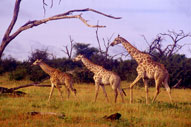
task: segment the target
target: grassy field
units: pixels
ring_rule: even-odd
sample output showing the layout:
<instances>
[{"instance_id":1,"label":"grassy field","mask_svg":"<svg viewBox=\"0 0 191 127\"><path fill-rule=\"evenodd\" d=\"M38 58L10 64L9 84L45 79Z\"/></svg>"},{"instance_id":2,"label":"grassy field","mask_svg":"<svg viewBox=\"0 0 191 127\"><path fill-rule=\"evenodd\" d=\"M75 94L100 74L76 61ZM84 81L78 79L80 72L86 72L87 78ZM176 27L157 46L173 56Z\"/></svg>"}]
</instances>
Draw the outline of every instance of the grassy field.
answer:
<instances>
[{"instance_id":1,"label":"grassy field","mask_svg":"<svg viewBox=\"0 0 191 127\"><path fill-rule=\"evenodd\" d=\"M0 126L3 127L137 127L143 126L148 127L191 127L191 89L172 89L172 95L174 103L170 105L168 96L165 90L162 88L157 100L154 104L145 105L145 95L144 88L136 87L134 91L134 104L129 104L129 90L126 90L127 95L125 98L125 104L121 103L121 99L119 95L116 105L114 102L114 96L113 92L109 86L106 86L106 90L110 99L110 103L107 103L104 97L101 88L98 97L97 102L93 104L94 96L94 84L75 84L79 100L77 100L72 94L69 100L66 99L66 92L63 86L64 96L65 100L62 102L58 92L56 88L55 90L50 103L47 102L49 94L50 88L31 87L20 89L22 91L27 93L27 95L20 97L9 95L0 95ZM22 81L18 82L12 81L8 81L8 79L4 77L0 77L0 86L8 87L12 87L20 85L30 83L27 81ZM38 115L32 116L27 113L32 111L43 112L49 112L60 113L65 114L65 118L61 118L57 116L49 115ZM112 121L103 119L103 116L119 112L122 116L120 120ZM149 88L149 93L150 101L153 96L154 92L154 88ZM123 82L121 86L125 87L130 84Z\"/></svg>"}]
</instances>

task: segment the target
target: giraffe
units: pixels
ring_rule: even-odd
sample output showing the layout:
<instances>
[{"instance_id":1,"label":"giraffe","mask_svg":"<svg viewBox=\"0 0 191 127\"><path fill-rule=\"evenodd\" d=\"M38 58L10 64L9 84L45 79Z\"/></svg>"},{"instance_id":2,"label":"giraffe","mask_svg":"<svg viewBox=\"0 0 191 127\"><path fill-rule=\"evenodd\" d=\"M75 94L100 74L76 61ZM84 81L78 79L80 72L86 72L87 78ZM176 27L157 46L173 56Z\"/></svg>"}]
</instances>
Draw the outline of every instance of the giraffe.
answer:
<instances>
[{"instance_id":1,"label":"giraffe","mask_svg":"<svg viewBox=\"0 0 191 127\"><path fill-rule=\"evenodd\" d=\"M51 88L49 96L48 101L50 101L50 99L53 93L54 87L55 86L58 90L60 94L62 101L63 99L62 92L59 85L64 85L66 87L68 94L68 99L70 95L70 89L74 94L76 98L76 92L77 92L75 88L73 88L73 82L71 76L68 74L60 71L60 70L53 68L49 66L44 62L43 62L41 58L40 60L38 59L31 65L39 65L43 71L47 73L50 76Z\"/></svg>"},{"instance_id":2,"label":"giraffe","mask_svg":"<svg viewBox=\"0 0 191 127\"><path fill-rule=\"evenodd\" d=\"M110 84L110 85L114 91L115 95L115 97L114 101L116 104L118 94L118 90L121 96L123 104L124 102L123 94L125 95L124 91L121 89L120 84L121 79L120 78L118 75L111 71L106 70L106 69L99 65L97 65L92 62L84 56L80 54L81 55L76 56L74 59L74 61L79 61L81 60L82 62L87 68L88 69L92 72L94 73L93 80L94 78L95 86L95 99L94 101L95 103L98 95L99 87L101 86L102 89L105 96L107 100L108 103L109 101L104 85Z\"/></svg>"},{"instance_id":3,"label":"giraffe","mask_svg":"<svg viewBox=\"0 0 191 127\"><path fill-rule=\"evenodd\" d=\"M148 104L148 81L149 79L153 79L155 80L155 84L156 90L154 97L152 101L153 102L155 101L160 91L159 91L161 84L163 84L169 96L171 104L172 102L172 98L170 92L170 88L168 84L169 76L169 74L164 65L157 62L153 61L150 55L146 53L144 53L140 51L133 46L126 40L118 35L118 37L114 39L114 40L111 44L111 46L117 45L117 44L121 43L126 49L129 53L135 60L138 64L136 71L137 71L138 75L131 85L130 86L130 103L134 102L133 101L133 86L142 78L144 83L146 95L146 104Z\"/></svg>"}]
</instances>

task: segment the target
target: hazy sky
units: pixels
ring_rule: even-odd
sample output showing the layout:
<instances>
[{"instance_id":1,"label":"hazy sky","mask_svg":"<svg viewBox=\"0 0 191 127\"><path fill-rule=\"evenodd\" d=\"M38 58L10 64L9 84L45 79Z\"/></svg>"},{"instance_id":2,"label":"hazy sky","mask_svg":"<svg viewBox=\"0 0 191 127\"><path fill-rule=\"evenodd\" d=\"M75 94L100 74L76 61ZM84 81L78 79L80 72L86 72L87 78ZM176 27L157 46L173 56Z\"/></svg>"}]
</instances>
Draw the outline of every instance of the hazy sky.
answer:
<instances>
[{"instance_id":1,"label":"hazy sky","mask_svg":"<svg viewBox=\"0 0 191 127\"><path fill-rule=\"evenodd\" d=\"M191 33L191 0L62 0L61 4L57 5L59 0L55 0L53 8L47 7L46 10L46 15L44 16L42 5L42 0L22 0L19 16L14 30L21 26L30 20L40 19L58 14L74 9L92 8L105 13L110 14L117 17L123 17L117 20L108 18L91 12L85 13L81 16L88 20L88 23L96 25L99 20L99 25L105 25L108 27L99 29L99 33L100 39L105 38L106 40L114 33L113 39L119 34L125 38L129 41L135 46L142 51L146 50L147 46L142 36L144 34L149 42L150 42L155 38L158 33L163 33L169 30L173 30L177 32L182 29L186 33ZM90 43L91 46L98 47L95 34L96 29L90 28L83 24L80 20L76 19L63 19L65 20L52 21L34 28L24 31L11 42L7 47L4 52L5 56L11 56L20 60L27 59L33 50L38 49L43 49L48 48L49 52L54 54L57 57L63 57L66 55L60 50L63 50L65 46L70 44L69 39L70 34L73 40L77 42ZM9 24L12 17L13 10L14 4L14 0L0 0L0 39L2 39L3 35ZM122 50L122 46L115 46L110 49L110 53L114 54L118 53ZM179 52L185 54L189 57L191 57L191 53L189 50L191 46L186 46ZM191 43L191 38L188 38L180 42L183 44L187 43L185 44ZM51 5L49 4L50 0L47 0L47 4Z\"/></svg>"}]
</instances>

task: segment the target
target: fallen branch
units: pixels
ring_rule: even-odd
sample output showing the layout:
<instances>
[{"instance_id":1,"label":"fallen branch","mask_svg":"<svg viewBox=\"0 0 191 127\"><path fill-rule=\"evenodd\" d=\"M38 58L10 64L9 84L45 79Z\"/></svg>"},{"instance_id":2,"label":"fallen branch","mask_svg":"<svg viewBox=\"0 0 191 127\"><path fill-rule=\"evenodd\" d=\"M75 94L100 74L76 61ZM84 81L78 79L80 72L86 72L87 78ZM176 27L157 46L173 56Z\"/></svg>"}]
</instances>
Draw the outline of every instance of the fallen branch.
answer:
<instances>
[{"instance_id":1,"label":"fallen branch","mask_svg":"<svg viewBox=\"0 0 191 127\"><path fill-rule=\"evenodd\" d=\"M27 94L21 91L13 91L7 88L1 87L0 88L0 94L5 93L10 93L14 95L21 96L22 95L24 95Z\"/></svg>"},{"instance_id":2,"label":"fallen branch","mask_svg":"<svg viewBox=\"0 0 191 127\"><path fill-rule=\"evenodd\" d=\"M48 84L44 85L40 85L36 83L30 83L32 84L28 84L16 87L12 88L9 88L10 91L14 91L18 89L32 86L41 87L51 87L51 85L46 85Z\"/></svg>"},{"instance_id":3,"label":"fallen branch","mask_svg":"<svg viewBox=\"0 0 191 127\"><path fill-rule=\"evenodd\" d=\"M56 116L60 118L65 118L65 114L60 113L48 112L38 112L32 111L34 112L30 112L26 113L32 116L39 115L51 115Z\"/></svg>"},{"instance_id":4,"label":"fallen branch","mask_svg":"<svg viewBox=\"0 0 191 127\"><path fill-rule=\"evenodd\" d=\"M30 84L22 85L17 87L11 88L0 87L0 94L3 93L14 93L16 89L17 90L23 88L34 86L39 87L50 87L52 86L47 84L41 85L40 85L37 83L32 83Z\"/></svg>"}]
</instances>

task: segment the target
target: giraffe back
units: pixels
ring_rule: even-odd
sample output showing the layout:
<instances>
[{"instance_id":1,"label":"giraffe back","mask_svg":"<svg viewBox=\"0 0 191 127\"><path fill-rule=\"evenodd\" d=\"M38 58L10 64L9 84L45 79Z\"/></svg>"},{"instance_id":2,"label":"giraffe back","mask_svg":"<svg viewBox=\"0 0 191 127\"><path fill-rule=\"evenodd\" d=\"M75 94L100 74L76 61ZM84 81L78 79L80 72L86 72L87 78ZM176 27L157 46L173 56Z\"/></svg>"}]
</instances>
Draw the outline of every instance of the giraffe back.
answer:
<instances>
[{"instance_id":1,"label":"giraffe back","mask_svg":"<svg viewBox=\"0 0 191 127\"><path fill-rule=\"evenodd\" d=\"M61 85L62 84L69 85L73 83L72 77L68 74L61 71L57 69L55 69L55 70L52 74L51 76L52 80L56 81L57 83L57 84Z\"/></svg>"},{"instance_id":2,"label":"giraffe back","mask_svg":"<svg viewBox=\"0 0 191 127\"><path fill-rule=\"evenodd\" d=\"M168 77L169 76L168 72L163 64L161 64L152 60L148 60L144 62L143 62L137 66L138 70L137 68L138 73L143 73L144 75L144 77L146 77L150 79L151 79L155 78L154 79L162 77L165 78L166 75Z\"/></svg>"}]
</instances>

